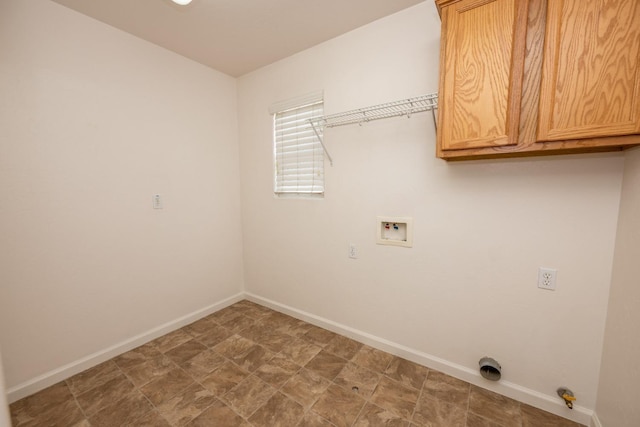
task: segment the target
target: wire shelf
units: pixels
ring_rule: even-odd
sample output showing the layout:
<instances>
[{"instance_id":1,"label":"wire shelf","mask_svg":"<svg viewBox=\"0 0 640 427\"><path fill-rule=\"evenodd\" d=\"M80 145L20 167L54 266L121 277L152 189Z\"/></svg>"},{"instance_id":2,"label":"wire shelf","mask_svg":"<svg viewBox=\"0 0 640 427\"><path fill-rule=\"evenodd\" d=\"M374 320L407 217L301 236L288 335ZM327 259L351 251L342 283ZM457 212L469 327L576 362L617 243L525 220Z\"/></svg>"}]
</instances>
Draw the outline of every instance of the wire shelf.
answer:
<instances>
[{"instance_id":1,"label":"wire shelf","mask_svg":"<svg viewBox=\"0 0 640 427\"><path fill-rule=\"evenodd\" d=\"M333 160L327 150L323 140L317 129L327 127L334 127L353 124L361 124L371 121L387 118L403 116L412 117L410 115L431 110L435 127L436 123L435 111L438 107L438 93L432 93L402 100L386 103L344 112L312 118L308 120L326 155L333 167Z\"/></svg>"},{"instance_id":2,"label":"wire shelf","mask_svg":"<svg viewBox=\"0 0 640 427\"><path fill-rule=\"evenodd\" d=\"M410 117L412 114L429 111L437 110L438 100L438 94L434 93L411 98L372 106L340 113L327 115L309 120L314 126L333 127L352 124L361 124L375 120L400 116L406 116Z\"/></svg>"}]
</instances>

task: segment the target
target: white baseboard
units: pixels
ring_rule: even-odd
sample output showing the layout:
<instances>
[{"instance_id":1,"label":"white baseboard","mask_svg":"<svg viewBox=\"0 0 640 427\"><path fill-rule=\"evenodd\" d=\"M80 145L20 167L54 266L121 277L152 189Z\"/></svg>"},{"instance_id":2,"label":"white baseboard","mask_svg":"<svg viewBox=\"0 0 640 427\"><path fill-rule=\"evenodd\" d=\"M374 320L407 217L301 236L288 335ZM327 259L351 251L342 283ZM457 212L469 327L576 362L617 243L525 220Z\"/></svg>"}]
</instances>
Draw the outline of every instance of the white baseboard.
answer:
<instances>
[{"instance_id":1,"label":"white baseboard","mask_svg":"<svg viewBox=\"0 0 640 427\"><path fill-rule=\"evenodd\" d=\"M245 292L236 295L159 326L129 339L70 363L6 390L8 401L12 403L83 371L177 329L246 298L257 303L359 341L370 346L404 358L492 391L590 427L603 427L593 410L576 405L573 410L569 410L556 396L547 395L507 381L501 381L496 383L487 381L475 370L367 333L251 293Z\"/></svg>"},{"instance_id":2,"label":"white baseboard","mask_svg":"<svg viewBox=\"0 0 640 427\"><path fill-rule=\"evenodd\" d=\"M245 296L249 300L268 307L280 312L351 338L368 345L433 369L437 370L475 385L481 387L584 425L588 425L592 420L593 410L575 405L573 410L568 409L555 395L547 395L507 381L492 382L485 379L475 370L402 345L332 321L292 307L246 292ZM591 427L602 427L600 424Z\"/></svg>"},{"instance_id":3,"label":"white baseboard","mask_svg":"<svg viewBox=\"0 0 640 427\"><path fill-rule=\"evenodd\" d=\"M7 394L8 403L11 403L44 389L74 375L137 347L168 333L178 329L237 302L245 298L244 292L233 296L164 324L100 351L94 353L8 389Z\"/></svg>"}]
</instances>

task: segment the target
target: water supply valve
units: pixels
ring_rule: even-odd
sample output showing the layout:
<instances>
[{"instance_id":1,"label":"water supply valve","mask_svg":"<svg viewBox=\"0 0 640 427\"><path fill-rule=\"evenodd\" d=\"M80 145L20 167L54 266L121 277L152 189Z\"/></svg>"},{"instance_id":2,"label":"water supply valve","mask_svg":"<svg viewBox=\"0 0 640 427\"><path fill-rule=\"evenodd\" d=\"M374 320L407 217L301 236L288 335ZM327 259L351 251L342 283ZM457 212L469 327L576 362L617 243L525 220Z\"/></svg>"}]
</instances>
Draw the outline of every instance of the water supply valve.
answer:
<instances>
[{"instance_id":1,"label":"water supply valve","mask_svg":"<svg viewBox=\"0 0 640 427\"><path fill-rule=\"evenodd\" d=\"M566 405L569 409L573 409L573 403L576 399L576 398L571 390L565 387L561 387L557 389L557 394L564 400Z\"/></svg>"}]
</instances>

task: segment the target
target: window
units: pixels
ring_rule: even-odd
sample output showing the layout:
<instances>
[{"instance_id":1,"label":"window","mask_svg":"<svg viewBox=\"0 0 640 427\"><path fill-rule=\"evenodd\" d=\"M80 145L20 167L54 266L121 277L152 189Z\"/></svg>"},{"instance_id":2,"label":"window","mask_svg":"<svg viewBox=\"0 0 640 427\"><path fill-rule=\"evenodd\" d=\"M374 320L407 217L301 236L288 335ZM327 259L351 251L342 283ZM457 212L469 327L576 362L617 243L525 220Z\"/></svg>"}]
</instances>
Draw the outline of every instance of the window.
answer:
<instances>
[{"instance_id":1,"label":"window","mask_svg":"<svg viewBox=\"0 0 640 427\"><path fill-rule=\"evenodd\" d=\"M274 160L275 165L274 192L280 196L315 196L322 197L324 193L324 151L318 138L308 120L323 115L323 101L321 96L313 95L299 99L297 105L291 106L294 100L278 104L281 109L274 112ZM322 128L316 127L318 134L322 137Z\"/></svg>"}]
</instances>

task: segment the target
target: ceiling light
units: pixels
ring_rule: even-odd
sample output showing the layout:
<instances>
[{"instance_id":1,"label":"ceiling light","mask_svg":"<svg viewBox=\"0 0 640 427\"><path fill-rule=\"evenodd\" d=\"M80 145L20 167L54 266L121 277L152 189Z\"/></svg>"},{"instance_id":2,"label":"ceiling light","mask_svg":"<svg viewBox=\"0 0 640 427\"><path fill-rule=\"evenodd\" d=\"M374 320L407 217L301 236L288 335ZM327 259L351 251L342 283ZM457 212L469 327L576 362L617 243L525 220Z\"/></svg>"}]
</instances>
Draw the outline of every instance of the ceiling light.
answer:
<instances>
[{"instance_id":1,"label":"ceiling light","mask_svg":"<svg viewBox=\"0 0 640 427\"><path fill-rule=\"evenodd\" d=\"M179 5L187 5L193 0L171 0L175 3Z\"/></svg>"}]
</instances>

